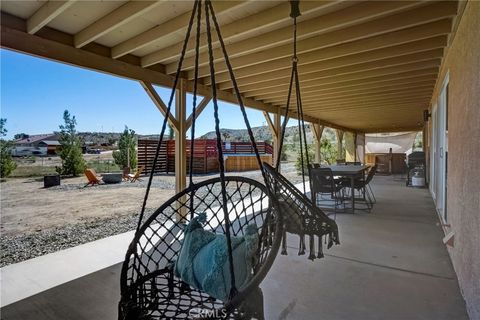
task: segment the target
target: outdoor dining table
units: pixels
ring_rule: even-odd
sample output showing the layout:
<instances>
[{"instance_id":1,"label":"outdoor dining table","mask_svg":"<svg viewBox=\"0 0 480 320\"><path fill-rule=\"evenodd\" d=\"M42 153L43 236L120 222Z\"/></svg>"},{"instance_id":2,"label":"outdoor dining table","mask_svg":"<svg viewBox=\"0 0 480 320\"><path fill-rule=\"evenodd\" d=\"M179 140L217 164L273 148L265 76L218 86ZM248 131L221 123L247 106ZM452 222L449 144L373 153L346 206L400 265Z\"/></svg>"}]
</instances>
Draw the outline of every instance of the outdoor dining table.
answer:
<instances>
[{"instance_id":1,"label":"outdoor dining table","mask_svg":"<svg viewBox=\"0 0 480 320\"><path fill-rule=\"evenodd\" d=\"M370 167L367 165L331 165L326 167L331 169L334 176L338 176L345 177L350 179L351 195L352 209L352 213L355 213L355 195L354 191L355 185L355 178L365 179L365 171Z\"/></svg>"}]
</instances>

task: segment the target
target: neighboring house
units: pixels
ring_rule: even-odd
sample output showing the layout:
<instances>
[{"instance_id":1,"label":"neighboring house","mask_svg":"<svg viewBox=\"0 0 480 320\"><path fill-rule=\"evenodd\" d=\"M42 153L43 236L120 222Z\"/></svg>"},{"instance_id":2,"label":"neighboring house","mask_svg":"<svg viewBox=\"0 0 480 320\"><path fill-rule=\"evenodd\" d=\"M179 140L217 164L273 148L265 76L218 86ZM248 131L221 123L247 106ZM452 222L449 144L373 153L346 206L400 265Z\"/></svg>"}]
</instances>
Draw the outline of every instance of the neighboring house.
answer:
<instances>
[{"instance_id":1,"label":"neighboring house","mask_svg":"<svg viewBox=\"0 0 480 320\"><path fill-rule=\"evenodd\" d=\"M47 154L50 155L56 155L59 150L61 146L61 143L57 140L42 140L39 144L38 143L39 147L47 148Z\"/></svg>"},{"instance_id":2,"label":"neighboring house","mask_svg":"<svg viewBox=\"0 0 480 320\"><path fill-rule=\"evenodd\" d=\"M58 151L60 146L59 137L57 134L40 134L38 135L31 135L25 138L14 141L14 147L11 153L15 156L40 155L55 155Z\"/></svg>"}]
</instances>

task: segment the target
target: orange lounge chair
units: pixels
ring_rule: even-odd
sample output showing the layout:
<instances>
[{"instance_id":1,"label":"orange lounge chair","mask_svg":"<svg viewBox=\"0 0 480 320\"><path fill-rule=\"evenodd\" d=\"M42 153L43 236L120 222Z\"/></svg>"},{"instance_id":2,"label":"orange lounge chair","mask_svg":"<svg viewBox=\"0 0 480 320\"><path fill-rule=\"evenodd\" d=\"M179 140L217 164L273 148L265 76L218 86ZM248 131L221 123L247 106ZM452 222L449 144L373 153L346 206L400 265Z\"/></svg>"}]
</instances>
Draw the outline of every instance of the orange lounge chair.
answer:
<instances>
[{"instance_id":1,"label":"orange lounge chair","mask_svg":"<svg viewBox=\"0 0 480 320\"><path fill-rule=\"evenodd\" d=\"M88 180L88 182L84 187L91 185L103 184L102 178L98 176L97 175L94 169L86 169L84 172Z\"/></svg>"},{"instance_id":2,"label":"orange lounge chair","mask_svg":"<svg viewBox=\"0 0 480 320\"><path fill-rule=\"evenodd\" d=\"M129 174L130 176L130 171L131 171L130 167L124 167L123 169L123 173L122 180L125 181L129 181L130 179Z\"/></svg>"},{"instance_id":3,"label":"orange lounge chair","mask_svg":"<svg viewBox=\"0 0 480 320\"><path fill-rule=\"evenodd\" d=\"M134 182L138 180L139 181L143 181L139 178L140 176L140 175L144 169L144 166L140 166L135 173L136 174L128 174L128 175L130 182Z\"/></svg>"}]
</instances>

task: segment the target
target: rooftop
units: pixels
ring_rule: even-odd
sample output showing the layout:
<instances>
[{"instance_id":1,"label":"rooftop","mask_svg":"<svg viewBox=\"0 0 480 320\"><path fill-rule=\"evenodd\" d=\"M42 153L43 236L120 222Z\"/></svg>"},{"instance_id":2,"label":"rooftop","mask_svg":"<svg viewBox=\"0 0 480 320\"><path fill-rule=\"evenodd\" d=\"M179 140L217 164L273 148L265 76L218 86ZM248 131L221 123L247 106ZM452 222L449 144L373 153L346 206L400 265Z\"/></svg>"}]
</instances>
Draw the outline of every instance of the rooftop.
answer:
<instances>
[{"instance_id":1,"label":"rooftop","mask_svg":"<svg viewBox=\"0 0 480 320\"><path fill-rule=\"evenodd\" d=\"M52 133L53 134L43 134L29 135L28 138L21 139L17 140L14 141L15 144L26 144L38 142L44 140L49 140L47 139L53 140L53 138L56 138L56 135Z\"/></svg>"}]
</instances>

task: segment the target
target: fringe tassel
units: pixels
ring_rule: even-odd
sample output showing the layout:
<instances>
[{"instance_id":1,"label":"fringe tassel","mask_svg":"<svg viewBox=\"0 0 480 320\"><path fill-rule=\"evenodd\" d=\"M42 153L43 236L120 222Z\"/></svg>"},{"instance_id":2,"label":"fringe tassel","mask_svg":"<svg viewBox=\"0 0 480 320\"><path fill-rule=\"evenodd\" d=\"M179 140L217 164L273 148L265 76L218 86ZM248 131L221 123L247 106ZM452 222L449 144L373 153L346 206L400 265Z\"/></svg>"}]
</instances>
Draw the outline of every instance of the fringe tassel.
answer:
<instances>
[{"instance_id":1,"label":"fringe tassel","mask_svg":"<svg viewBox=\"0 0 480 320\"><path fill-rule=\"evenodd\" d=\"M310 239L309 243L310 249L310 253L308 259L314 261L316 257L314 252L315 252L314 236L312 233L309 237Z\"/></svg>"},{"instance_id":2,"label":"fringe tassel","mask_svg":"<svg viewBox=\"0 0 480 320\"><path fill-rule=\"evenodd\" d=\"M327 248L330 249L333 245L332 233L329 233L328 236L328 244Z\"/></svg>"},{"instance_id":3,"label":"fringe tassel","mask_svg":"<svg viewBox=\"0 0 480 320\"><path fill-rule=\"evenodd\" d=\"M322 258L324 257L323 250L322 238L321 236L317 236L318 238L318 251L317 256L318 258Z\"/></svg>"}]
</instances>

